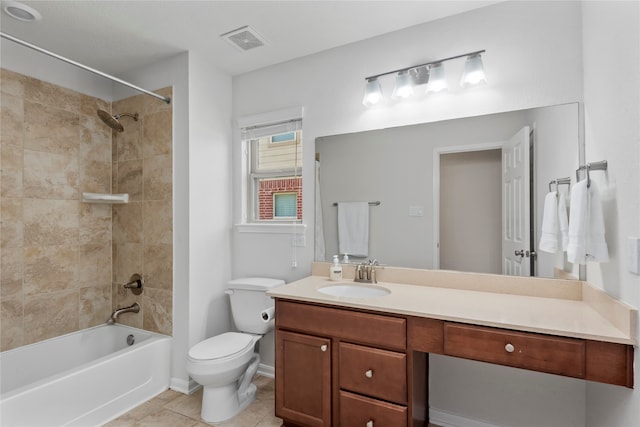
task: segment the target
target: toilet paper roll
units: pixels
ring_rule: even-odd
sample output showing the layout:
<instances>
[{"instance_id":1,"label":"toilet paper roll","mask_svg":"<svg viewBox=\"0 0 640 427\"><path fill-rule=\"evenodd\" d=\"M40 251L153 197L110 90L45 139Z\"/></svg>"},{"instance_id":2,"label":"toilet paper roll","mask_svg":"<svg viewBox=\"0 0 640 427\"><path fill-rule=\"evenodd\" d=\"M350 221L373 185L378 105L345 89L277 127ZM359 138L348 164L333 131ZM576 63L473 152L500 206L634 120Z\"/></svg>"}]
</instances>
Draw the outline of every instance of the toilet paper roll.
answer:
<instances>
[{"instance_id":1,"label":"toilet paper roll","mask_svg":"<svg viewBox=\"0 0 640 427\"><path fill-rule=\"evenodd\" d=\"M260 314L263 321L263 322L267 323L274 319L275 315L275 309L276 308L272 307L262 311Z\"/></svg>"}]
</instances>

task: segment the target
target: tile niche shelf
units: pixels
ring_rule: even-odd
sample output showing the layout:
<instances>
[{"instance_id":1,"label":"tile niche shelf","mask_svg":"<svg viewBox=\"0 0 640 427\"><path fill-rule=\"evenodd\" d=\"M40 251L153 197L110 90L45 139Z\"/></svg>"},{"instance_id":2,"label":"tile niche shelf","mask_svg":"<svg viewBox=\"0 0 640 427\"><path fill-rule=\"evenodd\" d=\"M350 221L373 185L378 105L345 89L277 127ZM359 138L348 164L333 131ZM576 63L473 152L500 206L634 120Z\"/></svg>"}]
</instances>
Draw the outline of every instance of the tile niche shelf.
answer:
<instances>
[{"instance_id":1,"label":"tile niche shelf","mask_svg":"<svg viewBox=\"0 0 640 427\"><path fill-rule=\"evenodd\" d=\"M110 204L124 204L128 203L129 199L129 195L127 193L121 194L92 193L87 192L82 192L82 202L85 203Z\"/></svg>"}]
</instances>

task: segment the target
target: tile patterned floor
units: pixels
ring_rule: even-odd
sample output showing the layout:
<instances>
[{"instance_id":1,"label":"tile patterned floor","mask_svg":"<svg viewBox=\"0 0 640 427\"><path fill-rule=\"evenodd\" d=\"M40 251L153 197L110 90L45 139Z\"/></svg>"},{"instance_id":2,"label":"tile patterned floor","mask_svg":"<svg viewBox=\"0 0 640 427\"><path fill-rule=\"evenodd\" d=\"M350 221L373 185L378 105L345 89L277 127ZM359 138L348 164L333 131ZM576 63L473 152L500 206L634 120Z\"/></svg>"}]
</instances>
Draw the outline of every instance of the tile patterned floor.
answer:
<instances>
[{"instance_id":1,"label":"tile patterned floor","mask_svg":"<svg viewBox=\"0 0 640 427\"><path fill-rule=\"evenodd\" d=\"M105 427L209 427L213 426L218 427L277 427L282 425L282 420L274 416L274 380L263 376L255 376L253 383L258 387L256 399L247 409L230 421L213 424L208 424L200 419L202 393L202 389L191 395L185 395L181 393L169 390L135 408L118 418L106 424Z\"/></svg>"},{"instance_id":2,"label":"tile patterned floor","mask_svg":"<svg viewBox=\"0 0 640 427\"><path fill-rule=\"evenodd\" d=\"M224 423L208 424L200 419L202 393L202 389L191 395L185 395L181 393L169 390L135 408L118 418L108 423L103 427L209 427L213 426L218 427L278 427L282 425L282 420L274 416L274 379L262 376L256 376L253 382L258 387L256 400L243 412L231 420ZM428 427L438 427L432 423Z\"/></svg>"}]
</instances>

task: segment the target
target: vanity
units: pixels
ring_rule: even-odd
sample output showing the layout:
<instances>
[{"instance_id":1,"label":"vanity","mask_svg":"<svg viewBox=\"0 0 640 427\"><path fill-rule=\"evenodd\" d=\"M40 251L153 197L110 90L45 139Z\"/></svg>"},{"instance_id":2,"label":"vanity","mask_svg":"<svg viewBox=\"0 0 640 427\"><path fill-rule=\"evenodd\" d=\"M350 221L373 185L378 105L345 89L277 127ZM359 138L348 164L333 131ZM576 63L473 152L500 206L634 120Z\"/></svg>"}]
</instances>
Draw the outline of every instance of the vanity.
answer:
<instances>
[{"instance_id":1,"label":"vanity","mask_svg":"<svg viewBox=\"0 0 640 427\"><path fill-rule=\"evenodd\" d=\"M276 416L283 418L286 426L424 426L428 421L428 394L438 392L428 389L428 352L633 388L633 365L637 311L583 281L515 277L445 271L385 267L377 271L379 283L357 285L381 290L364 297L358 294L339 296L326 293L328 288L336 285L352 289L355 266L343 266L343 282L333 282L328 279L329 263L313 263L311 276L267 292L276 300Z\"/></svg>"}]
</instances>

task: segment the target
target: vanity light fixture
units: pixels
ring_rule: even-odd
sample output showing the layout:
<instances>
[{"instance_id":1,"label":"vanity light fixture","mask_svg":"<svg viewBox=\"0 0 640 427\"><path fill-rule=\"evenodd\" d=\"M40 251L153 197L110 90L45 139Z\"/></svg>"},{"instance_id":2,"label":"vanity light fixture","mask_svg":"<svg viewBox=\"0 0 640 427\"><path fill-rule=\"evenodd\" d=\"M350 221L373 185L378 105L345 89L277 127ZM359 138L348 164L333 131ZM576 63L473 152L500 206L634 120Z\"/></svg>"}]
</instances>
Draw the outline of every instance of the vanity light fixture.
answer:
<instances>
[{"instance_id":1,"label":"vanity light fixture","mask_svg":"<svg viewBox=\"0 0 640 427\"><path fill-rule=\"evenodd\" d=\"M486 82L481 55L486 50L480 50L430 62L366 77L366 81L363 102L364 106L372 106L383 100L382 90L379 78L387 75L396 74L395 86L392 95L392 99L403 99L414 95L414 87L427 84L426 93L439 92L448 88L443 62L466 57L463 74L459 84L464 88Z\"/></svg>"},{"instance_id":2,"label":"vanity light fixture","mask_svg":"<svg viewBox=\"0 0 640 427\"><path fill-rule=\"evenodd\" d=\"M372 77L367 79L363 100L363 104L366 106L371 106L377 104L382 98L382 91L380 83L376 77Z\"/></svg>"}]
</instances>

